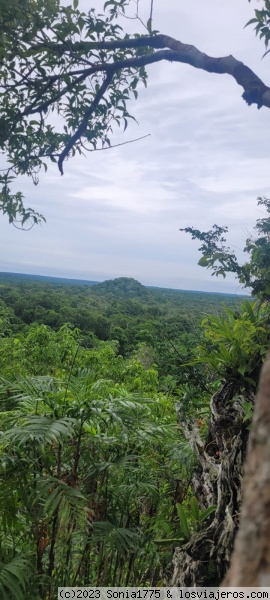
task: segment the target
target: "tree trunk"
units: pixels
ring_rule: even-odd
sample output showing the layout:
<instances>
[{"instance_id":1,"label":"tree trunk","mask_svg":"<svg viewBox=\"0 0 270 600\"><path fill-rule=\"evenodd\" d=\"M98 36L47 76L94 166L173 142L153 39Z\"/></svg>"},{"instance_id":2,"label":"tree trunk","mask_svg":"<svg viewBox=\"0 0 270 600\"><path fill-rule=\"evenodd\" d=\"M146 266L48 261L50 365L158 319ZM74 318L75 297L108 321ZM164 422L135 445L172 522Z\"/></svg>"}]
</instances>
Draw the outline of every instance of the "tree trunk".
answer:
<instances>
[{"instance_id":1,"label":"tree trunk","mask_svg":"<svg viewBox=\"0 0 270 600\"><path fill-rule=\"evenodd\" d=\"M248 437L247 423L242 422L244 415L243 400L254 401L254 395L251 391L242 395L238 384L231 382L226 382L220 390L212 397L210 405L211 415L206 442L201 439L199 429L194 422L187 424L184 419L184 411L179 403L177 410L179 421L184 434L196 453L198 463L191 483L194 494L203 510L214 504L218 506L214 517L209 517L210 524L198 533L194 533L185 545L175 550L173 563L174 569L172 580L172 585L181 587L190 586L212 586L220 584L228 568L236 531L238 526L241 497L241 488L243 461L245 456Z\"/></svg>"},{"instance_id":2,"label":"tree trunk","mask_svg":"<svg viewBox=\"0 0 270 600\"><path fill-rule=\"evenodd\" d=\"M269 352L261 374L260 382L255 404L252 429L249 440L247 458L245 466L243 486L243 502L239 530L236 538L234 551L232 556L231 565L223 584L227 586L270 586L270 354Z\"/></svg>"}]
</instances>

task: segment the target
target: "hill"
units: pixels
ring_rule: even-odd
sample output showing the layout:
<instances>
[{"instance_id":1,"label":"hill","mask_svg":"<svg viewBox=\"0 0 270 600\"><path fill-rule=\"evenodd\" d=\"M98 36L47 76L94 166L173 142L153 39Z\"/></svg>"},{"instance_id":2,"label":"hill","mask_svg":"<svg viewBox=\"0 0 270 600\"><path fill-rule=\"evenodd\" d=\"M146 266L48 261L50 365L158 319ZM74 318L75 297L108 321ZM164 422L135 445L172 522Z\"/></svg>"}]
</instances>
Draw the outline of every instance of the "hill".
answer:
<instances>
[{"instance_id":1,"label":"hill","mask_svg":"<svg viewBox=\"0 0 270 600\"><path fill-rule=\"evenodd\" d=\"M94 294L101 295L106 294L111 294L118 297L146 297L149 293L147 287L142 284L138 281L133 278L125 277L122 277L111 280L107 280L101 283L95 284Z\"/></svg>"}]
</instances>

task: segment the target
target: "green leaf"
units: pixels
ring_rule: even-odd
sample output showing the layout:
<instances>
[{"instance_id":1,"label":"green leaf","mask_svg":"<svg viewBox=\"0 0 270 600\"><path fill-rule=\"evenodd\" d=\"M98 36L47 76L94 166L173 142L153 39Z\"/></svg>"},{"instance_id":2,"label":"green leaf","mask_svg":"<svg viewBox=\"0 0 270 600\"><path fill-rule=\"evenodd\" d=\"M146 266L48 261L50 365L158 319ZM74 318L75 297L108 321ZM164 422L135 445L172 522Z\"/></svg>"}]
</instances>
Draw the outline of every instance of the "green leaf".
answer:
<instances>
[{"instance_id":1,"label":"green leaf","mask_svg":"<svg viewBox=\"0 0 270 600\"><path fill-rule=\"evenodd\" d=\"M181 528L186 539L189 539L191 534L188 524L186 516L183 508L181 504L177 503L176 505L178 517L180 522Z\"/></svg>"},{"instance_id":2,"label":"green leaf","mask_svg":"<svg viewBox=\"0 0 270 600\"><path fill-rule=\"evenodd\" d=\"M191 511L193 518L195 521L199 521L200 517L200 512L199 505L197 499L193 496L190 500L190 505Z\"/></svg>"},{"instance_id":3,"label":"green leaf","mask_svg":"<svg viewBox=\"0 0 270 600\"><path fill-rule=\"evenodd\" d=\"M249 377L245 376L244 379L254 387L258 386L257 385L257 382L253 379Z\"/></svg>"},{"instance_id":4,"label":"green leaf","mask_svg":"<svg viewBox=\"0 0 270 600\"><path fill-rule=\"evenodd\" d=\"M154 543L158 545L159 546L176 546L177 544L181 544L186 542L186 539L184 538L168 538L166 539L154 539Z\"/></svg>"},{"instance_id":5,"label":"green leaf","mask_svg":"<svg viewBox=\"0 0 270 600\"><path fill-rule=\"evenodd\" d=\"M200 516L200 522L203 523L208 517L211 514L217 510L217 506L215 505L210 505Z\"/></svg>"},{"instance_id":6,"label":"green leaf","mask_svg":"<svg viewBox=\"0 0 270 600\"><path fill-rule=\"evenodd\" d=\"M207 256L203 256L203 258L202 256L198 262L198 266L199 265L203 267L207 267L209 264L209 262L210 258Z\"/></svg>"},{"instance_id":7,"label":"green leaf","mask_svg":"<svg viewBox=\"0 0 270 600\"><path fill-rule=\"evenodd\" d=\"M249 20L244 27L244 28L251 24L256 23L257 23L257 18L253 18Z\"/></svg>"},{"instance_id":8,"label":"green leaf","mask_svg":"<svg viewBox=\"0 0 270 600\"><path fill-rule=\"evenodd\" d=\"M17 556L10 561L8 564L0 563L0 593L2 598L7 598L10 600L24 600L25 594L26 589L29 584L29 578L30 566L27 560L18 556Z\"/></svg>"},{"instance_id":9,"label":"green leaf","mask_svg":"<svg viewBox=\"0 0 270 600\"><path fill-rule=\"evenodd\" d=\"M252 323L255 323L256 321L256 317L253 310L253 309L251 304L247 299L244 304L244 307L249 316Z\"/></svg>"},{"instance_id":10,"label":"green leaf","mask_svg":"<svg viewBox=\"0 0 270 600\"><path fill-rule=\"evenodd\" d=\"M247 367L245 366L240 366L242 367L238 367L238 369L237 369L239 373L243 376L244 376L247 370Z\"/></svg>"}]
</instances>

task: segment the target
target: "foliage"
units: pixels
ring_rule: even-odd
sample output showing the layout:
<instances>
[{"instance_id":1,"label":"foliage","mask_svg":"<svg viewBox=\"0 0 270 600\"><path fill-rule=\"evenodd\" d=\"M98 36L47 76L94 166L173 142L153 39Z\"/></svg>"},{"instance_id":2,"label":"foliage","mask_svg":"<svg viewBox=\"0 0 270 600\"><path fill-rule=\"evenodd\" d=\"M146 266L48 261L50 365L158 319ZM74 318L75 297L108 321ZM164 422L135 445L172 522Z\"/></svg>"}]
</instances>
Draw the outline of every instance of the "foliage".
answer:
<instances>
[{"instance_id":1,"label":"foliage","mask_svg":"<svg viewBox=\"0 0 270 600\"><path fill-rule=\"evenodd\" d=\"M8 330L10 334L1 342L0 366L11 364L19 366L25 356L23 368L27 368L27 362L33 365L35 374L48 374L55 364L60 366L61 356L66 352L63 346L65 333L73 331L74 344L70 355L74 354L77 341L84 348L94 348L101 341L118 341L118 353L125 357L133 356L148 367L155 362L158 366L162 389L172 391L190 376L202 382L198 368L190 367L185 370L180 366L196 356L196 349L200 336L200 324L203 314L221 313L223 303L230 308L237 309L241 302L241 297L225 295L196 293L173 290L151 289L137 283L128 292L121 278L105 284L87 285L71 283L67 285L60 279L53 283L45 278L45 282L30 278L4 274L0 276L0 298L3 302L3 311L10 315ZM69 330L61 329L69 323ZM43 326L43 334L36 326ZM48 353L52 353L50 362ZM44 358L38 362L39 356ZM68 368L68 359L65 364Z\"/></svg>"},{"instance_id":2,"label":"foliage","mask_svg":"<svg viewBox=\"0 0 270 600\"><path fill-rule=\"evenodd\" d=\"M173 455L173 449L179 442L181 435L177 430L173 405L170 399L157 393L157 383L153 369L146 370L133 359L127 364L117 356L110 345L104 345L98 350L82 350L73 364L73 371L62 380L52 376L13 376L12 381L2 377L1 390L1 484L0 502L1 510L0 545L6 565L11 555L5 545L7 531L12 537L14 558L22 552L27 554L37 565L29 598L36 597L37 592L52 598L60 578L65 586L92 581L95 585L135 582L142 576L141 567L148 555L146 581L150 580L153 567L158 567L161 559L153 541L164 515L173 510L173 489L181 471ZM140 378L140 394L128 391L139 387L135 380ZM22 578L20 590L22 595L24 582ZM21 597L12 590L14 598Z\"/></svg>"},{"instance_id":3,"label":"foliage","mask_svg":"<svg viewBox=\"0 0 270 600\"><path fill-rule=\"evenodd\" d=\"M200 531L203 524L208 518L213 513L216 511L216 505L209 506L208 508L203 511L200 508L197 500L195 496L192 496L189 500L189 507L186 505L176 504L177 513L179 521L178 534L179 537L171 539L170 538L159 540L155 540L155 544L163 546L174 545L180 545L187 542L191 537L192 533Z\"/></svg>"},{"instance_id":4,"label":"foliage","mask_svg":"<svg viewBox=\"0 0 270 600\"><path fill-rule=\"evenodd\" d=\"M215 512L217 507L213 505L204 510L200 509L197 499L193 495L189 501L189 510L186 506L185 508L180 504L176 505L178 517L179 517L180 527L185 539L187 540L190 538L192 530L199 531L201 527L204 522L211 514Z\"/></svg>"},{"instance_id":5,"label":"foliage","mask_svg":"<svg viewBox=\"0 0 270 600\"><path fill-rule=\"evenodd\" d=\"M246 241L244 251L249 254L249 261L241 265L238 262L235 253L225 246L226 239L223 234L227 232L227 227L221 227L214 225L212 230L206 232L202 232L192 227L185 228L180 230L191 234L192 239L199 239L202 243L199 249L202 253L202 257L199 262L200 266L206 267L212 270L212 275L225 277L228 272L234 273L245 288L251 289L252 294L264 300L270 300L270 267L269 263L270 249L270 199L266 198L258 198L258 206L264 206L267 217L257 220L255 228L257 238L249 237Z\"/></svg>"},{"instance_id":6,"label":"foliage","mask_svg":"<svg viewBox=\"0 0 270 600\"><path fill-rule=\"evenodd\" d=\"M4 563L0 562L0 588L1 598L4 600L9 600L12 598L19 600L24 600L26 596L27 590L29 587L29 574L31 570L29 563L26 559L19 556L15 556L8 562Z\"/></svg>"},{"instance_id":7,"label":"foliage","mask_svg":"<svg viewBox=\"0 0 270 600\"><path fill-rule=\"evenodd\" d=\"M215 507L201 508L191 490L191 481L197 467L196 456L176 419L175 400L181 404L181 418L197 428L202 440L206 433L211 391L218 385L217 376L235 376L245 383L247 378L256 376L255 371L239 373L240 362L222 362L222 344L233 357L238 339L241 359L248 361L248 346L252 355L250 365L262 359L258 346L258 334L266 335L267 308L246 301L241 309L241 298L164 290L151 290L131 280L108 282L99 286L47 284L14 276L12 281L3 275L0 282L2 326L0 341L1 384L0 389L0 426L2 431L0 447L0 558L4 571L1 591L11 598L54 598L59 580L65 585L161 585L164 571L171 562L174 545L186 543L191 536L202 528ZM199 324L202 316L212 310L215 314L206 325L206 339ZM219 316L223 302L229 307L226 316ZM250 407L246 406L245 428L250 416ZM210 361L216 361L215 369L210 370Z\"/></svg>"},{"instance_id":8,"label":"foliage","mask_svg":"<svg viewBox=\"0 0 270 600\"><path fill-rule=\"evenodd\" d=\"M115 125L126 127L131 116L126 107L130 96L137 98L137 87L140 81L146 84L146 73L142 64L132 62L141 55L141 49L111 43L120 39L122 28L117 22L119 10L124 12L127 2L106 1L104 8L105 14L99 14L92 8L86 13L78 9L78 2L74 0L73 6L63 6L56 0L51 0L45 3L41 0L11 0L8 6L2 0L0 7L1 101L0 146L9 164L0 178L2 189L0 196L0 207L12 223L16 223L19 217L22 225L41 222L44 217L30 208L25 209L21 192L13 193L10 186L16 176L25 174L31 177L36 186L41 167L47 170L49 161L57 164L63 175L63 163L69 156L98 148L109 147L111 134ZM125 70L119 67L126 59L129 63Z\"/></svg>"},{"instance_id":9,"label":"foliage","mask_svg":"<svg viewBox=\"0 0 270 600\"><path fill-rule=\"evenodd\" d=\"M13 327L14 322L16 322L16 318L13 310L9 307L7 307L3 300L0 300L0 337L5 337L11 334Z\"/></svg>"},{"instance_id":10,"label":"foliage","mask_svg":"<svg viewBox=\"0 0 270 600\"><path fill-rule=\"evenodd\" d=\"M269 317L269 309L266 303L260 304L256 302L251 303L246 299L240 310L236 312L226 308L224 310L224 315L216 318L211 316L203 320L203 324L205 333L205 338L208 343L199 346L199 356L198 361L210 366L222 379L238 381L256 387L261 366L269 345L269 333L268 329Z\"/></svg>"},{"instance_id":11,"label":"foliage","mask_svg":"<svg viewBox=\"0 0 270 600\"><path fill-rule=\"evenodd\" d=\"M253 24L255 25L255 30L257 36L258 34L260 38L264 41L267 50L269 43L270 39L270 4L269 0L263 0L264 4L264 8L255 10L255 17L249 20L246 26ZM266 50L264 56L270 52Z\"/></svg>"},{"instance_id":12,"label":"foliage","mask_svg":"<svg viewBox=\"0 0 270 600\"><path fill-rule=\"evenodd\" d=\"M251 428L251 421L253 413L253 403L249 401L245 401L244 399L243 404L243 408L245 412L245 417L244 415L243 421L244 423L248 422L247 427L248 430L252 429Z\"/></svg>"},{"instance_id":13,"label":"foliage","mask_svg":"<svg viewBox=\"0 0 270 600\"><path fill-rule=\"evenodd\" d=\"M54 373L58 369L69 369L73 362L74 357L78 348L79 334L78 329L72 329L68 326L64 325L56 332L52 331L48 326L44 325L30 327L26 335L22 334L2 338L1 345L1 351L0 366L2 374L8 375L17 371L24 373L32 373L44 375Z\"/></svg>"}]
</instances>

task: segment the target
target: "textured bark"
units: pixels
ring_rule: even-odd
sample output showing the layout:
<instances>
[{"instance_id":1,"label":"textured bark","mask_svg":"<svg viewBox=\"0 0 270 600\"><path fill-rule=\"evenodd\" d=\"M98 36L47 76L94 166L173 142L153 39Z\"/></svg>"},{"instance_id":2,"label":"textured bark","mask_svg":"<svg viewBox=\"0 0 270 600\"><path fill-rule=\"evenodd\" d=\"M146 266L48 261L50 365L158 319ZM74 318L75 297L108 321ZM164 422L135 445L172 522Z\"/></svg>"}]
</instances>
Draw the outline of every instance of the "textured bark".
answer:
<instances>
[{"instance_id":1,"label":"textured bark","mask_svg":"<svg viewBox=\"0 0 270 600\"><path fill-rule=\"evenodd\" d=\"M165 60L172 62L185 63L208 72L219 74L229 74L244 90L242 96L248 105L255 104L259 109L263 106L270 108L270 88L248 67L231 55L224 57L212 57L202 52L194 46L182 42L164 34L159 34L133 38L96 42L84 41L66 44L62 43L46 42L46 47L50 46L53 51L61 55L70 53L83 52L90 57L94 50L102 50L112 51L121 48L142 48L146 50L142 56L113 61L98 63L89 68L84 68L68 73L69 76L79 75L83 78L98 72L114 73L120 70L144 66ZM53 75L48 77L46 73L46 81L59 79L64 75ZM31 50L42 49L43 43L32 46ZM149 49L158 50L153 53L149 53Z\"/></svg>"},{"instance_id":2,"label":"textured bark","mask_svg":"<svg viewBox=\"0 0 270 600\"><path fill-rule=\"evenodd\" d=\"M270 586L270 580L270 352L262 369L258 392L256 398L253 420L253 424L248 446L248 450L243 485L243 503L239 530L236 538L234 551L232 556L231 565L223 584L227 586Z\"/></svg>"},{"instance_id":3,"label":"textured bark","mask_svg":"<svg viewBox=\"0 0 270 600\"><path fill-rule=\"evenodd\" d=\"M228 568L238 522L241 498L242 467L248 438L247 424L243 423L244 411L242 403L244 398L235 384L227 382L211 399L211 415L207 439L203 442L200 436L199 431L193 423L189 426L184 421L181 406L178 406L178 417L183 431L196 453L198 460L198 465L193 476L192 484L193 492L203 509L212 504L217 504L217 510L208 527L200 532L192 535L191 539L186 545L176 549L173 562L174 566L172 585L181 587L188 586L204 586L219 585ZM250 393L248 399L245 393L245 399L254 400L254 396Z\"/></svg>"}]
</instances>

